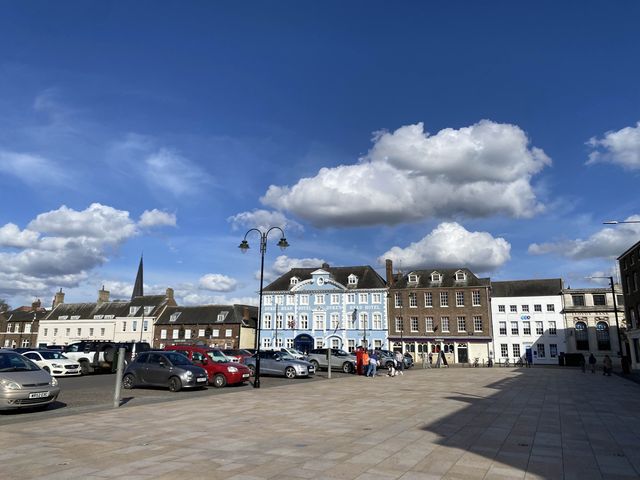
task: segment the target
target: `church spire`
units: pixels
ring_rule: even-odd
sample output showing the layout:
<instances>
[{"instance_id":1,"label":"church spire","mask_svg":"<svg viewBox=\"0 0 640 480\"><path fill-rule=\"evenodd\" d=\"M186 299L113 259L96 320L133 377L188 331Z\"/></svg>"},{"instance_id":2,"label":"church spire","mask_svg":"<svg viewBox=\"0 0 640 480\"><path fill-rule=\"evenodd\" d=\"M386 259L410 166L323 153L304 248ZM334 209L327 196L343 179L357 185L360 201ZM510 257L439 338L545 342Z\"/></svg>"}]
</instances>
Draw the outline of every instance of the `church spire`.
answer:
<instances>
[{"instance_id":1,"label":"church spire","mask_svg":"<svg viewBox=\"0 0 640 480\"><path fill-rule=\"evenodd\" d=\"M143 257L141 254L141 257L136 278L132 294L131 300L138 296L144 296L143 289Z\"/></svg>"}]
</instances>

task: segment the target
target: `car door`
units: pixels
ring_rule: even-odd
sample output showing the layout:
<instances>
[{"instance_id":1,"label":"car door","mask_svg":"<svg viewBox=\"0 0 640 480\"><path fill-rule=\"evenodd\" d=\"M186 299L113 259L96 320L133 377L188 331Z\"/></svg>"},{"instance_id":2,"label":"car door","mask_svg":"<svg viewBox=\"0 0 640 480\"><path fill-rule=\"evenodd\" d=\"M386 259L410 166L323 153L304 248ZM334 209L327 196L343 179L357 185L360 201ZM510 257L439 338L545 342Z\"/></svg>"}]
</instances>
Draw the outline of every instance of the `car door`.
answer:
<instances>
[{"instance_id":1,"label":"car door","mask_svg":"<svg viewBox=\"0 0 640 480\"><path fill-rule=\"evenodd\" d=\"M144 381L146 384L151 385L163 386L167 384L169 375L169 370L170 364L167 359L162 354L152 353L149 357L144 369L145 374Z\"/></svg>"},{"instance_id":2,"label":"car door","mask_svg":"<svg viewBox=\"0 0 640 480\"><path fill-rule=\"evenodd\" d=\"M34 352L31 352L24 354L25 357L31 360L35 363L41 368L42 368L44 363L43 362L41 357L38 353Z\"/></svg>"},{"instance_id":3,"label":"car door","mask_svg":"<svg viewBox=\"0 0 640 480\"><path fill-rule=\"evenodd\" d=\"M260 354L260 367L261 373L268 374L278 374L277 367L277 363L274 357L274 352L270 351L261 351Z\"/></svg>"}]
</instances>

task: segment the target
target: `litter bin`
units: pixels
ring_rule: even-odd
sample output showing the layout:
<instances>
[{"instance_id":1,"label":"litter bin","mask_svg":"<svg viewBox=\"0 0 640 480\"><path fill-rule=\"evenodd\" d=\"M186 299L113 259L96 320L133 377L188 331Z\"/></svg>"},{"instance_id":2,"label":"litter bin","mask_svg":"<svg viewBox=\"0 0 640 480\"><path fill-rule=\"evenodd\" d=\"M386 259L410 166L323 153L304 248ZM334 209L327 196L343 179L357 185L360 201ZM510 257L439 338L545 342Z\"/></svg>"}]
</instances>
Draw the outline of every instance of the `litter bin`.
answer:
<instances>
[{"instance_id":1,"label":"litter bin","mask_svg":"<svg viewBox=\"0 0 640 480\"><path fill-rule=\"evenodd\" d=\"M559 366L565 366L565 359L564 354L565 353L561 352L558 358Z\"/></svg>"}]
</instances>

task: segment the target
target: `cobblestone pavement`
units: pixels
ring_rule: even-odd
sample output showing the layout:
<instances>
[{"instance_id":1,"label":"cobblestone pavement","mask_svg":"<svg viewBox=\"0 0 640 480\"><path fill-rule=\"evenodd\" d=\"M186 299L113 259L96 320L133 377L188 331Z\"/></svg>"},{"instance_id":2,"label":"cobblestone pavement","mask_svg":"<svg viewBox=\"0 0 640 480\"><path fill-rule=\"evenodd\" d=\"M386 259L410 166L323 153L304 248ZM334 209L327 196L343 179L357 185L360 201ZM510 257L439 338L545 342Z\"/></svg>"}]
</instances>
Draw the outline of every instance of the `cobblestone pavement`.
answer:
<instances>
[{"instance_id":1,"label":"cobblestone pavement","mask_svg":"<svg viewBox=\"0 0 640 480\"><path fill-rule=\"evenodd\" d=\"M556 478L560 479L635 478L640 477L640 386L619 377L586 374L574 369L546 368L516 369L454 368L406 371L404 376L367 378L354 376L267 389L248 389L223 395L33 421L3 428L0 437L0 476L4 479L103 479L107 478L148 479L331 479L384 480Z\"/></svg>"}]
</instances>

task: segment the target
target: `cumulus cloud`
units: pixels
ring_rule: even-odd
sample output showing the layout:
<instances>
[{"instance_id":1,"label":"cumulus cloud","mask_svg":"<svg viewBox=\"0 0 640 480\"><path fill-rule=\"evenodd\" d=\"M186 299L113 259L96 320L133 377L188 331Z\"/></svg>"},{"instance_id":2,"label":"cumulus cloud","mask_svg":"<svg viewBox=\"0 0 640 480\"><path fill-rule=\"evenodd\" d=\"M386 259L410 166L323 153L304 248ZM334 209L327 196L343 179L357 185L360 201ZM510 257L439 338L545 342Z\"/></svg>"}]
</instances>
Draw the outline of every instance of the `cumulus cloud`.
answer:
<instances>
[{"instance_id":1,"label":"cumulus cloud","mask_svg":"<svg viewBox=\"0 0 640 480\"><path fill-rule=\"evenodd\" d=\"M607 131L602 138L592 137L587 143L593 150L589 155L588 165L600 162L607 162L616 164L630 170L635 170L640 168L640 122L638 122L635 127L626 127L616 131Z\"/></svg>"},{"instance_id":2,"label":"cumulus cloud","mask_svg":"<svg viewBox=\"0 0 640 480\"><path fill-rule=\"evenodd\" d=\"M257 228L265 232L269 228L274 226L282 228L285 232L292 231L303 231L302 225L286 217L283 213L276 211L272 211L261 209L255 209L250 212L242 212L227 219L231 224L233 230L237 230L241 228Z\"/></svg>"},{"instance_id":3,"label":"cumulus cloud","mask_svg":"<svg viewBox=\"0 0 640 480\"><path fill-rule=\"evenodd\" d=\"M457 223L441 223L430 233L420 240L404 248L395 246L378 258L379 264L384 264L386 259L391 259L396 265L405 269L415 269L434 266L449 267L467 267L473 271L480 272L486 272L498 269L510 259L510 252L511 246L504 238L496 238L486 232L470 232Z\"/></svg>"},{"instance_id":4,"label":"cumulus cloud","mask_svg":"<svg viewBox=\"0 0 640 480\"><path fill-rule=\"evenodd\" d=\"M613 228L606 227L595 233L586 239L567 239L544 243L539 244L535 243L530 245L528 249L529 253L534 255L555 254L578 260L594 258L615 258L634 244L640 235L640 224L620 224ZM626 221L640 221L640 215L634 215L627 218Z\"/></svg>"},{"instance_id":5,"label":"cumulus cloud","mask_svg":"<svg viewBox=\"0 0 640 480\"><path fill-rule=\"evenodd\" d=\"M199 284L200 288L207 290L222 292L229 292L235 290L237 286L237 281L230 277L220 274L206 274L199 279Z\"/></svg>"},{"instance_id":6,"label":"cumulus cloud","mask_svg":"<svg viewBox=\"0 0 640 480\"><path fill-rule=\"evenodd\" d=\"M151 210L145 210L140 217L138 224L139 227L143 228L147 228L165 226L176 226L176 215L155 209Z\"/></svg>"},{"instance_id":7,"label":"cumulus cloud","mask_svg":"<svg viewBox=\"0 0 640 480\"><path fill-rule=\"evenodd\" d=\"M379 132L374 136L372 149L355 164L321 169L315 177L301 179L292 187L271 185L261 200L266 205L291 212L319 226L335 226L393 224L432 217L460 215L479 217L501 214L516 217L530 217L545 209L536 197L531 178L552 162L540 148L530 147L528 137L518 126L483 120L473 125L459 129L445 129L434 135L425 132L422 123L402 127L393 132Z\"/></svg>"},{"instance_id":8,"label":"cumulus cloud","mask_svg":"<svg viewBox=\"0 0 640 480\"><path fill-rule=\"evenodd\" d=\"M69 178L55 162L38 155L2 150L0 150L0 172L13 176L25 183L32 186L43 184L43 178L37 172L46 174L46 179L47 185L58 185L68 181Z\"/></svg>"},{"instance_id":9,"label":"cumulus cloud","mask_svg":"<svg viewBox=\"0 0 640 480\"><path fill-rule=\"evenodd\" d=\"M8 247L25 248L34 245L39 237L39 233L31 230L27 229L21 231L18 226L12 223L8 223L0 228L0 247Z\"/></svg>"}]
</instances>

